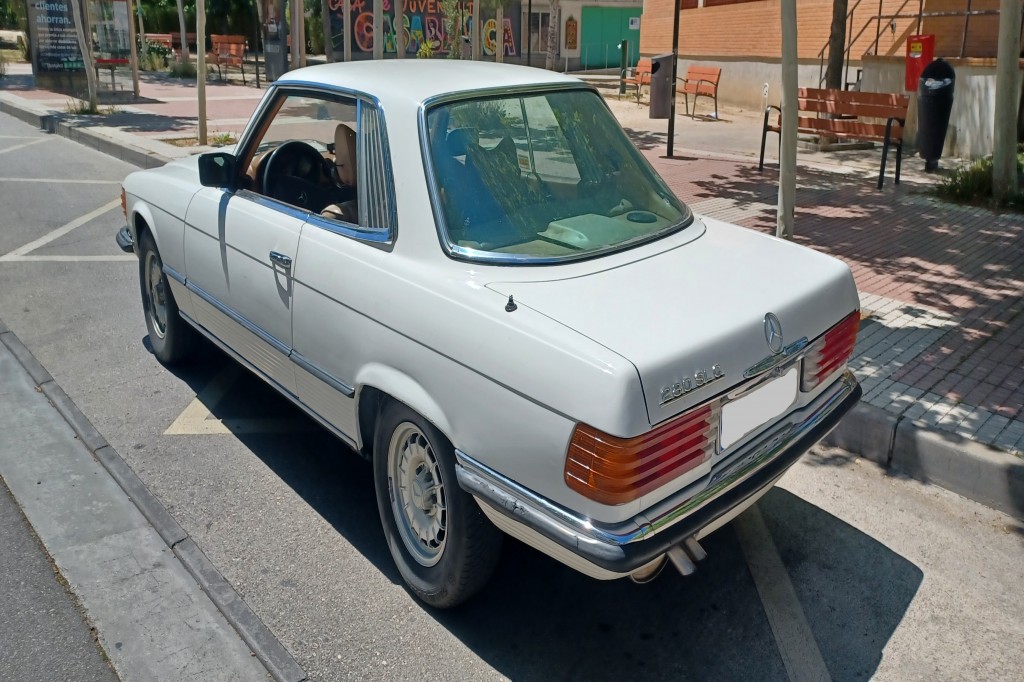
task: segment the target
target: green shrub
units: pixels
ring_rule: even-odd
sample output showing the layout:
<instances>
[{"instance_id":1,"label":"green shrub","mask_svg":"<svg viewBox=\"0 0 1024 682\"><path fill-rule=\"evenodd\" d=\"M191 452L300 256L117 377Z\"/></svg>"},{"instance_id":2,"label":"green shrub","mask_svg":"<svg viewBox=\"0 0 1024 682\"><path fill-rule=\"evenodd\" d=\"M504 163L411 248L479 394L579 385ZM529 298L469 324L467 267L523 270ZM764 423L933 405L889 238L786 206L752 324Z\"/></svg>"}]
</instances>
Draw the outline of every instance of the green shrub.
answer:
<instances>
[{"instance_id":1,"label":"green shrub","mask_svg":"<svg viewBox=\"0 0 1024 682\"><path fill-rule=\"evenodd\" d=\"M65 107L66 112L73 115L96 115L100 114L99 108L93 108L87 98L81 99L71 99L67 100Z\"/></svg>"},{"instance_id":2,"label":"green shrub","mask_svg":"<svg viewBox=\"0 0 1024 682\"><path fill-rule=\"evenodd\" d=\"M428 40L424 40L420 45L416 53L416 57L422 59L429 59L433 57L434 52L432 46Z\"/></svg>"},{"instance_id":3,"label":"green shrub","mask_svg":"<svg viewBox=\"0 0 1024 682\"><path fill-rule=\"evenodd\" d=\"M942 198L961 203L986 203L992 200L993 194L993 160L990 155L966 165L961 166L950 173L935 190L936 194ZM1008 203L1011 207L1024 207L1024 192L1019 192L1016 197L1011 197ZM1018 148L1017 169L1019 175L1024 169L1024 150Z\"/></svg>"},{"instance_id":4,"label":"green shrub","mask_svg":"<svg viewBox=\"0 0 1024 682\"><path fill-rule=\"evenodd\" d=\"M170 63L169 73L174 77L184 79L196 79L197 75L197 66L190 61L185 61L175 58Z\"/></svg>"},{"instance_id":5,"label":"green shrub","mask_svg":"<svg viewBox=\"0 0 1024 682\"><path fill-rule=\"evenodd\" d=\"M159 71L165 69L168 65L168 55L172 52L168 48L156 43L149 42L145 42L143 51L140 56L140 69L147 71Z\"/></svg>"}]
</instances>

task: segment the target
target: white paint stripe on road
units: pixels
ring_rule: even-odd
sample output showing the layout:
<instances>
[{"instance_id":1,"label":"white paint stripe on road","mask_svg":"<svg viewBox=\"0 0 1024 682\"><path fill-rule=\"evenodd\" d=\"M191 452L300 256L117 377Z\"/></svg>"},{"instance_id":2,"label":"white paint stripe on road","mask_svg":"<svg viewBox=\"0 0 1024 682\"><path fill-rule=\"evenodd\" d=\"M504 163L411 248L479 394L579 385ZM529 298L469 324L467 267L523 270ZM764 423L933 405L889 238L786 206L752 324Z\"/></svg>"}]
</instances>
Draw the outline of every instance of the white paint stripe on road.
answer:
<instances>
[{"instance_id":1,"label":"white paint stripe on road","mask_svg":"<svg viewBox=\"0 0 1024 682\"><path fill-rule=\"evenodd\" d=\"M120 205L120 199L118 198L85 215L81 216L41 237L0 257L0 262L17 260L34 250L61 237L69 232Z\"/></svg>"},{"instance_id":2,"label":"white paint stripe on road","mask_svg":"<svg viewBox=\"0 0 1024 682\"><path fill-rule=\"evenodd\" d=\"M0 149L0 154L2 154L14 151L46 141L52 137L48 136L46 137L41 137L19 145L15 145L11 147Z\"/></svg>"},{"instance_id":3,"label":"white paint stripe on road","mask_svg":"<svg viewBox=\"0 0 1024 682\"><path fill-rule=\"evenodd\" d=\"M53 255L5 256L0 258L0 262L110 262L135 262L138 260L135 255L123 255Z\"/></svg>"},{"instance_id":4,"label":"white paint stripe on road","mask_svg":"<svg viewBox=\"0 0 1024 682\"><path fill-rule=\"evenodd\" d=\"M101 180L79 179L47 178L27 178L5 177L0 177L0 182L50 183L61 184L120 184L119 180Z\"/></svg>"},{"instance_id":5,"label":"white paint stripe on road","mask_svg":"<svg viewBox=\"0 0 1024 682\"><path fill-rule=\"evenodd\" d=\"M814 682L827 681L831 678L788 574L765 523L758 504L754 504L734 521L734 526L753 578L789 678L794 682Z\"/></svg>"}]
</instances>

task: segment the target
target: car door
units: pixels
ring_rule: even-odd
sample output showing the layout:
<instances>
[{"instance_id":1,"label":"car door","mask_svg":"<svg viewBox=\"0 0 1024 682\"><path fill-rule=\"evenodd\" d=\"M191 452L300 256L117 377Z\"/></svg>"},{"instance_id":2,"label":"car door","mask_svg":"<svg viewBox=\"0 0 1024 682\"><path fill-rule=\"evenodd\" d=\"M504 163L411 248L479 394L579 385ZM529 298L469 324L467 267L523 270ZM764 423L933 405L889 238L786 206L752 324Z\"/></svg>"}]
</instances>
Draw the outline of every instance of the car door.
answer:
<instances>
[{"instance_id":1,"label":"car door","mask_svg":"<svg viewBox=\"0 0 1024 682\"><path fill-rule=\"evenodd\" d=\"M351 443L356 441L357 423L354 382L357 369L370 357L380 353L388 332L373 319L375 309L387 303L380 289L386 271L393 266L391 247L396 233L394 188L386 134L380 110L368 101L359 101L357 115L358 124L356 138L357 215L351 222L310 214L301 236L295 277L294 336L294 360L298 398Z\"/></svg>"},{"instance_id":2,"label":"car door","mask_svg":"<svg viewBox=\"0 0 1024 682\"><path fill-rule=\"evenodd\" d=\"M325 94L281 87L269 98L250 126L251 135L240 144L236 159L239 167L238 190L204 188L193 199L187 211L184 244L187 283L198 323L262 374L293 395L296 391L292 355L292 315L296 259L300 234L314 201L330 180L324 175L324 154L328 153L337 123L333 116L345 113ZM299 153L283 159L285 149L297 149Z\"/></svg>"},{"instance_id":3,"label":"car door","mask_svg":"<svg viewBox=\"0 0 1024 682\"><path fill-rule=\"evenodd\" d=\"M292 271L305 214L248 190L234 192L205 187L193 199L186 214L185 253L187 284L198 323L266 376L291 393L295 393L295 380L289 356L291 349Z\"/></svg>"}]
</instances>

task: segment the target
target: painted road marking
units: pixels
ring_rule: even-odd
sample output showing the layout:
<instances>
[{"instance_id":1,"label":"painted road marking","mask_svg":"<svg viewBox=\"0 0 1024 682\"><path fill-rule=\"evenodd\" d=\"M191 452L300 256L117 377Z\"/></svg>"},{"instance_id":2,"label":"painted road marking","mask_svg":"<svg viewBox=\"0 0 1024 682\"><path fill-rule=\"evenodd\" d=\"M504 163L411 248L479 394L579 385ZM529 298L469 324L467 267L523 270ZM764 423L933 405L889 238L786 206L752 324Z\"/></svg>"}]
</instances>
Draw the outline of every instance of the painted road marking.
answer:
<instances>
[{"instance_id":1,"label":"painted road marking","mask_svg":"<svg viewBox=\"0 0 1024 682\"><path fill-rule=\"evenodd\" d=\"M764 520L758 504L754 504L734 521L734 526L763 605L781 657L790 679L794 682L815 682L832 680L791 581Z\"/></svg>"},{"instance_id":2,"label":"painted road marking","mask_svg":"<svg viewBox=\"0 0 1024 682\"><path fill-rule=\"evenodd\" d=\"M112 261L135 260L134 256L128 255L106 256L26 256L31 252L65 235L73 230L120 205L120 199L116 199L89 213L79 217L39 238L0 257L0 262L32 261L37 262L46 261L65 262L88 261Z\"/></svg>"},{"instance_id":3,"label":"painted road marking","mask_svg":"<svg viewBox=\"0 0 1024 682\"><path fill-rule=\"evenodd\" d=\"M273 434L307 432L316 428L309 421L292 418L236 418L218 419L211 413L243 376L243 367L232 361L227 367L202 389L185 409L165 431L163 435L207 435L230 434Z\"/></svg>"},{"instance_id":4,"label":"painted road marking","mask_svg":"<svg viewBox=\"0 0 1024 682\"><path fill-rule=\"evenodd\" d=\"M48 178L28 178L0 177L0 182L21 182L32 183L36 182L43 183L76 184L111 184L118 185L121 181L113 180L100 180L78 179Z\"/></svg>"},{"instance_id":5,"label":"painted road marking","mask_svg":"<svg viewBox=\"0 0 1024 682\"><path fill-rule=\"evenodd\" d=\"M19 145L15 145L11 147L0 149L0 154L2 154L17 150L43 142L47 141L51 137L41 137Z\"/></svg>"}]
</instances>

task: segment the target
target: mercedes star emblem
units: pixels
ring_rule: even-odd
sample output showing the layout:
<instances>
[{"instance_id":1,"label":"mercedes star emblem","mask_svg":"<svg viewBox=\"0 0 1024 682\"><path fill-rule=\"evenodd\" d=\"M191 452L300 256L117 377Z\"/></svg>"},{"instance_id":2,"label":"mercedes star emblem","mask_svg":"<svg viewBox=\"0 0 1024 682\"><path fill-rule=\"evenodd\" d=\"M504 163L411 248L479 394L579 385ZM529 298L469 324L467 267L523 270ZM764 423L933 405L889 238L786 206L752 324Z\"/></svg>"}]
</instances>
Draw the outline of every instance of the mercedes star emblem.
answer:
<instances>
[{"instance_id":1,"label":"mercedes star emblem","mask_svg":"<svg viewBox=\"0 0 1024 682\"><path fill-rule=\"evenodd\" d=\"M764 316L764 332L767 343L772 353L777 354L782 352L784 341L782 326L777 316L773 313L769 312Z\"/></svg>"}]
</instances>

